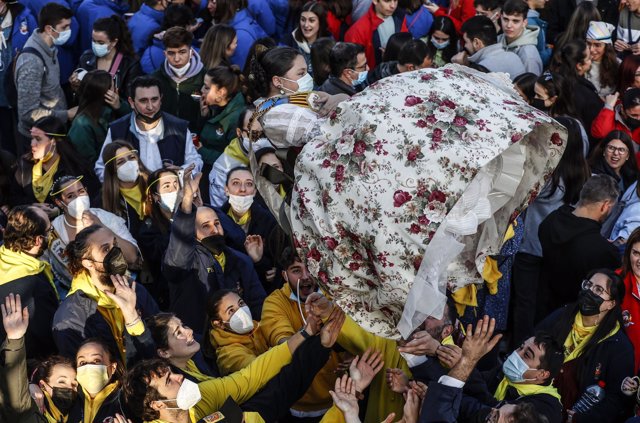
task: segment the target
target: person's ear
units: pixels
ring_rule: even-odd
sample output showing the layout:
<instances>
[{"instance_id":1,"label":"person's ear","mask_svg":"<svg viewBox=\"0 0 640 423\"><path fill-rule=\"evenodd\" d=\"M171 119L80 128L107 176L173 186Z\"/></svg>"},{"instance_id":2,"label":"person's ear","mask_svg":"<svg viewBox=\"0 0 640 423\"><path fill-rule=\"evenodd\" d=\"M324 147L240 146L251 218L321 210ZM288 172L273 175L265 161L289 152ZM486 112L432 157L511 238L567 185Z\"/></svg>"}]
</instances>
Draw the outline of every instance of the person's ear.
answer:
<instances>
[{"instance_id":1,"label":"person's ear","mask_svg":"<svg viewBox=\"0 0 640 423\"><path fill-rule=\"evenodd\" d=\"M416 70L416 69L415 65L411 64L407 64L406 67L407 71L412 71Z\"/></svg>"},{"instance_id":2,"label":"person's ear","mask_svg":"<svg viewBox=\"0 0 640 423\"><path fill-rule=\"evenodd\" d=\"M158 357L162 358L167 359L171 358L171 354L167 351L159 348L156 350L157 352Z\"/></svg>"},{"instance_id":3,"label":"person's ear","mask_svg":"<svg viewBox=\"0 0 640 423\"><path fill-rule=\"evenodd\" d=\"M82 266L87 269L92 269L95 267L94 262L86 258L83 258L81 261Z\"/></svg>"},{"instance_id":4,"label":"person's ear","mask_svg":"<svg viewBox=\"0 0 640 423\"><path fill-rule=\"evenodd\" d=\"M547 370L542 369L538 369L539 371L539 372L536 378L537 379L541 381L547 380L551 375L549 371Z\"/></svg>"},{"instance_id":5,"label":"person's ear","mask_svg":"<svg viewBox=\"0 0 640 423\"><path fill-rule=\"evenodd\" d=\"M55 198L54 200L54 204L61 209L64 210L64 204L59 198Z\"/></svg>"},{"instance_id":6,"label":"person's ear","mask_svg":"<svg viewBox=\"0 0 640 423\"><path fill-rule=\"evenodd\" d=\"M149 404L152 409L156 411L159 411L166 408L167 407L165 403L161 401L153 401L149 403Z\"/></svg>"},{"instance_id":7,"label":"person's ear","mask_svg":"<svg viewBox=\"0 0 640 423\"><path fill-rule=\"evenodd\" d=\"M276 87L278 89L282 89L282 80L277 76L273 76L271 81L275 88Z\"/></svg>"},{"instance_id":8,"label":"person's ear","mask_svg":"<svg viewBox=\"0 0 640 423\"><path fill-rule=\"evenodd\" d=\"M453 325L445 325L443 329L441 337L444 339L453 333Z\"/></svg>"},{"instance_id":9,"label":"person's ear","mask_svg":"<svg viewBox=\"0 0 640 423\"><path fill-rule=\"evenodd\" d=\"M129 104L132 109L134 109L134 104L135 106L134 100L133 98L129 96L127 99Z\"/></svg>"},{"instance_id":10,"label":"person's ear","mask_svg":"<svg viewBox=\"0 0 640 423\"><path fill-rule=\"evenodd\" d=\"M286 272L286 271L283 270L282 272L282 276L285 281L285 282L289 283L288 276Z\"/></svg>"},{"instance_id":11,"label":"person's ear","mask_svg":"<svg viewBox=\"0 0 640 423\"><path fill-rule=\"evenodd\" d=\"M550 97L549 100L550 100L552 105L554 105L556 102L558 98L557 94L556 96Z\"/></svg>"},{"instance_id":12,"label":"person's ear","mask_svg":"<svg viewBox=\"0 0 640 423\"><path fill-rule=\"evenodd\" d=\"M112 46L116 46L119 40L118 38L115 39L110 42L114 45Z\"/></svg>"},{"instance_id":13,"label":"person's ear","mask_svg":"<svg viewBox=\"0 0 640 423\"><path fill-rule=\"evenodd\" d=\"M211 327L214 329L224 329L224 324L221 320L215 319L213 320L211 320Z\"/></svg>"}]
</instances>

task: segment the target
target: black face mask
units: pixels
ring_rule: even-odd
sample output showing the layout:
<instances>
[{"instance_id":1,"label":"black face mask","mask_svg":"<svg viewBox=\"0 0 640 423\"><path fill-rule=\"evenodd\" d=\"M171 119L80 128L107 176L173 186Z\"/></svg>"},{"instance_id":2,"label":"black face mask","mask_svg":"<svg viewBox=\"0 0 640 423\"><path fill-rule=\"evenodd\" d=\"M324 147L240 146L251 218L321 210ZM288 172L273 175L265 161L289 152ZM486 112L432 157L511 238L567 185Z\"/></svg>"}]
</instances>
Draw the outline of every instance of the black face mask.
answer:
<instances>
[{"instance_id":1,"label":"black face mask","mask_svg":"<svg viewBox=\"0 0 640 423\"><path fill-rule=\"evenodd\" d=\"M121 249L115 245L104 258L103 261L103 265L106 273L110 275L124 275L128 268L128 266Z\"/></svg>"},{"instance_id":2,"label":"black face mask","mask_svg":"<svg viewBox=\"0 0 640 423\"><path fill-rule=\"evenodd\" d=\"M203 246L213 254L217 255L224 251L225 245L225 240L223 235L214 235L203 238L200 242Z\"/></svg>"},{"instance_id":3,"label":"black face mask","mask_svg":"<svg viewBox=\"0 0 640 423\"><path fill-rule=\"evenodd\" d=\"M146 124L152 124L158 121L161 117L161 110L160 110L155 114L151 117L149 117L141 113L136 109L134 108L136 116L136 118Z\"/></svg>"},{"instance_id":4,"label":"black face mask","mask_svg":"<svg viewBox=\"0 0 640 423\"><path fill-rule=\"evenodd\" d=\"M638 119L632 118L628 116L627 115L624 119L624 121L628 127L632 130L634 130L640 127L640 120Z\"/></svg>"},{"instance_id":5,"label":"black face mask","mask_svg":"<svg viewBox=\"0 0 640 423\"><path fill-rule=\"evenodd\" d=\"M578 300L579 307L580 313L584 316L592 316L596 315L600 313L600 307L603 303L604 299L594 293L589 289L584 289L579 293Z\"/></svg>"},{"instance_id":6,"label":"black face mask","mask_svg":"<svg viewBox=\"0 0 640 423\"><path fill-rule=\"evenodd\" d=\"M77 397L77 392L70 388L52 387L52 401L55 406L63 415L67 415L71 409L74 404Z\"/></svg>"},{"instance_id":7,"label":"black face mask","mask_svg":"<svg viewBox=\"0 0 640 423\"><path fill-rule=\"evenodd\" d=\"M543 112L548 113L548 111L551 109L545 105L545 101L540 99L534 98L531 103L532 106Z\"/></svg>"}]
</instances>

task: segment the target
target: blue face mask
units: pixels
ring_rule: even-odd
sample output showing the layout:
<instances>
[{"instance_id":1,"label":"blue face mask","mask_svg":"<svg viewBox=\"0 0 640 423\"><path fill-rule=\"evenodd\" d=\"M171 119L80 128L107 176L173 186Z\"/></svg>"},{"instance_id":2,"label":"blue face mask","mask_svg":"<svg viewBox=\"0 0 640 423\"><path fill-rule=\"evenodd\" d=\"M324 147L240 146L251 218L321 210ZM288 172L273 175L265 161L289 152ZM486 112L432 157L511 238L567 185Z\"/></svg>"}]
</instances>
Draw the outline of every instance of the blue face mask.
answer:
<instances>
[{"instance_id":1,"label":"blue face mask","mask_svg":"<svg viewBox=\"0 0 640 423\"><path fill-rule=\"evenodd\" d=\"M53 31L59 34L58 38L53 38L53 44L57 46L59 46L65 44L70 38L72 33L71 29L59 32L54 29L53 30Z\"/></svg>"},{"instance_id":2,"label":"blue face mask","mask_svg":"<svg viewBox=\"0 0 640 423\"><path fill-rule=\"evenodd\" d=\"M106 56L109 52L109 45L107 44L99 44L95 42L92 42L92 50L96 57L102 57Z\"/></svg>"},{"instance_id":3,"label":"blue face mask","mask_svg":"<svg viewBox=\"0 0 640 423\"><path fill-rule=\"evenodd\" d=\"M366 69L365 71L359 72L358 77L357 79L352 81L352 85L355 86L357 86L363 84L366 80L368 73L368 72Z\"/></svg>"},{"instance_id":4,"label":"blue face mask","mask_svg":"<svg viewBox=\"0 0 640 423\"><path fill-rule=\"evenodd\" d=\"M537 370L535 369L530 369L526 362L522 358L517 351L513 351L505 361L503 364L502 369L505 376L510 382L515 383L519 383L528 381L536 379L524 379L524 373L529 370Z\"/></svg>"},{"instance_id":5,"label":"blue face mask","mask_svg":"<svg viewBox=\"0 0 640 423\"><path fill-rule=\"evenodd\" d=\"M445 48L450 44L450 40L440 43L436 41L432 37L431 42L436 48L436 49L441 50Z\"/></svg>"}]
</instances>

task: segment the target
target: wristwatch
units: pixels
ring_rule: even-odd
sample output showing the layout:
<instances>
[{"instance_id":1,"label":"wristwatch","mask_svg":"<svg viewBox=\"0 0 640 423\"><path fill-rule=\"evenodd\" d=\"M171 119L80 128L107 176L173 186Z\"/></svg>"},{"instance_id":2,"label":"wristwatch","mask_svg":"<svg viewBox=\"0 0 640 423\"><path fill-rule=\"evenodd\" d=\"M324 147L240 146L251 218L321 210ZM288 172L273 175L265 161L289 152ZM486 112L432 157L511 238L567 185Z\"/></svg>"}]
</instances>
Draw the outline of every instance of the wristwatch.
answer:
<instances>
[{"instance_id":1,"label":"wristwatch","mask_svg":"<svg viewBox=\"0 0 640 423\"><path fill-rule=\"evenodd\" d=\"M306 333L305 327L302 327L299 332L302 335L305 340L310 338L313 336L307 332Z\"/></svg>"}]
</instances>

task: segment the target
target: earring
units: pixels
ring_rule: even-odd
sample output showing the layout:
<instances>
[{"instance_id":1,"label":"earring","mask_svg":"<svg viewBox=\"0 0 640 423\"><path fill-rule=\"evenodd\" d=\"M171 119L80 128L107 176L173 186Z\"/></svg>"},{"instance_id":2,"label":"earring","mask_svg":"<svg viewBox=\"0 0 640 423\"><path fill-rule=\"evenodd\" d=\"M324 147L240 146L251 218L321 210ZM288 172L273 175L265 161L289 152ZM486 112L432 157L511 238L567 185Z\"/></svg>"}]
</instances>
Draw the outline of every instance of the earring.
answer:
<instances>
[{"instance_id":1,"label":"earring","mask_svg":"<svg viewBox=\"0 0 640 423\"><path fill-rule=\"evenodd\" d=\"M283 94L284 96L285 92L281 86L279 92L282 96Z\"/></svg>"}]
</instances>

